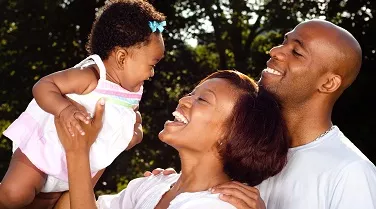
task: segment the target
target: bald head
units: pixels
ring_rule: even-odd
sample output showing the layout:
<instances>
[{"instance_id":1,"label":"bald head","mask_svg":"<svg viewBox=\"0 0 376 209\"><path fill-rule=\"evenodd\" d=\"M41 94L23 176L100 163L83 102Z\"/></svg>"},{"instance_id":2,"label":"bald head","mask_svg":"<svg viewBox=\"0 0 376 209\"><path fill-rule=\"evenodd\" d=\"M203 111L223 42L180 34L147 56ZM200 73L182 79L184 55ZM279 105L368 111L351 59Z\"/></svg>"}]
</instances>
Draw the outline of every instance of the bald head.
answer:
<instances>
[{"instance_id":1,"label":"bald head","mask_svg":"<svg viewBox=\"0 0 376 209\"><path fill-rule=\"evenodd\" d=\"M297 27L305 27L309 28L312 33L317 34L317 37L322 39L322 41L325 42L322 46L330 48L330 53L326 54L323 62L327 66L326 69L340 76L341 76L342 80L340 89L344 90L345 89L352 84L352 83L356 78L359 72L361 66L362 58L362 53L361 48L357 40L353 36L353 35L346 30L328 21L315 19L316 20L312 20L306 21L298 25Z\"/></svg>"}]
</instances>

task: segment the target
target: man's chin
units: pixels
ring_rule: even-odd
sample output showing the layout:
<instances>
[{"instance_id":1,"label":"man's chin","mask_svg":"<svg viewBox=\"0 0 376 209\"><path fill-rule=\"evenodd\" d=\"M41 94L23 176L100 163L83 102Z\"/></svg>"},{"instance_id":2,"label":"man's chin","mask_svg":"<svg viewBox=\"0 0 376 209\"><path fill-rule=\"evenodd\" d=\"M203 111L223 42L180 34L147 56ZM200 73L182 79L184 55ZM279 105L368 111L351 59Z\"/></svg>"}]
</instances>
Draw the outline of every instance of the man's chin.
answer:
<instances>
[{"instance_id":1,"label":"man's chin","mask_svg":"<svg viewBox=\"0 0 376 209\"><path fill-rule=\"evenodd\" d=\"M269 94L270 94L277 99L279 96L279 94L277 86L273 85L270 85L264 84L261 82L259 82L259 91L261 92L263 91L268 93Z\"/></svg>"}]
</instances>

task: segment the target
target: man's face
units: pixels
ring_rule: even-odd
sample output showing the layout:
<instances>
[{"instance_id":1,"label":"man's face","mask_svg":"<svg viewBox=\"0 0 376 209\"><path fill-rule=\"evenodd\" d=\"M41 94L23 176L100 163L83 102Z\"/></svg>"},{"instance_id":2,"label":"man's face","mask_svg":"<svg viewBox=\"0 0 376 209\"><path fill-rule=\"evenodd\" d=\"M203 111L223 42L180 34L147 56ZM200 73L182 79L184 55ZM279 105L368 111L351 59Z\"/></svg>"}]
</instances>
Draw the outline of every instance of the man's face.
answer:
<instances>
[{"instance_id":1,"label":"man's face","mask_svg":"<svg viewBox=\"0 0 376 209\"><path fill-rule=\"evenodd\" d=\"M332 47L330 35L330 30L316 22L309 22L300 23L294 30L287 33L282 44L271 49L270 54L271 58L267 62L267 67L262 73L259 83L260 85L273 94L283 103L291 101L299 104L308 100L316 92L319 85L319 78L325 73L325 69L331 68L324 63L330 63L333 51Z\"/></svg>"}]
</instances>

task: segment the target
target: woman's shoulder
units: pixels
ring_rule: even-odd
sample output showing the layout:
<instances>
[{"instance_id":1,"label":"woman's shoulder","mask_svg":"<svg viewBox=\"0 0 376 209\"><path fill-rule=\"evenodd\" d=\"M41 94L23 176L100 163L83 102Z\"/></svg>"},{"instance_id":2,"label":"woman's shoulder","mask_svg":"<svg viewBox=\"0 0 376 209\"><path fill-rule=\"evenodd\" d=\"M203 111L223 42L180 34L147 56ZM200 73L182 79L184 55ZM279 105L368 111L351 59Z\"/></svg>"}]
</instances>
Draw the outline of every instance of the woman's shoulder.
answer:
<instances>
[{"instance_id":1,"label":"woman's shoulder","mask_svg":"<svg viewBox=\"0 0 376 209\"><path fill-rule=\"evenodd\" d=\"M201 209L211 208L222 209L235 209L237 208L228 203L223 201L219 198L219 194L212 194L211 192L207 191L202 191L204 192L190 193L182 194L181 197L177 197L174 201L181 201L185 203L178 208L183 209L190 208Z\"/></svg>"},{"instance_id":2,"label":"woman's shoulder","mask_svg":"<svg viewBox=\"0 0 376 209\"><path fill-rule=\"evenodd\" d=\"M112 209L129 208L133 208L140 202L148 202L147 199L156 199L149 195L153 193L158 193L157 196L158 197L163 195L164 191L162 191L163 187L168 187L175 182L178 178L180 174L173 174L166 176L162 174L158 175L152 175L148 177L142 177L131 180L126 188L117 194L111 195L103 195L98 198L97 204L98 208L105 209L111 208Z\"/></svg>"},{"instance_id":3,"label":"woman's shoulder","mask_svg":"<svg viewBox=\"0 0 376 209\"><path fill-rule=\"evenodd\" d=\"M155 175L151 174L153 175L146 177L142 177L134 179L131 182L130 180L129 186L137 185L137 187L150 188L157 185L164 184L170 185L176 182L178 179L180 175L181 174L175 174L165 175L161 174Z\"/></svg>"}]
</instances>

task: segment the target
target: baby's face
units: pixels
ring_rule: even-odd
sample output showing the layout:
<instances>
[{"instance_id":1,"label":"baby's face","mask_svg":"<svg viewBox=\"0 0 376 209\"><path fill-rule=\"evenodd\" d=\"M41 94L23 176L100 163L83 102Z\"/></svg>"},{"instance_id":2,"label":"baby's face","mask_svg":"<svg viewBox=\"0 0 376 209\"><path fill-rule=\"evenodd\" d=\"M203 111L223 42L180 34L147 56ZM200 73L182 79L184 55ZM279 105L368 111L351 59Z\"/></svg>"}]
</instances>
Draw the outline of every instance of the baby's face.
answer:
<instances>
[{"instance_id":1,"label":"baby's face","mask_svg":"<svg viewBox=\"0 0 376 209\"><path fill-rule=\"evenodd\" d=\"M123 67L120 80L120 85L127 90L135 92L139 91L145 80L148 80L149 78L154 76L154 68L157 63L164 57L165 48L163 39L161 33L152 33L150 37L150 41L146 45L142 44L131 49L129 54Z\"/></svg>"}]
</instances>

